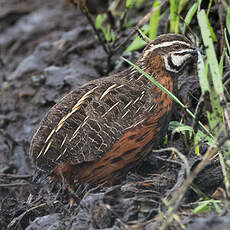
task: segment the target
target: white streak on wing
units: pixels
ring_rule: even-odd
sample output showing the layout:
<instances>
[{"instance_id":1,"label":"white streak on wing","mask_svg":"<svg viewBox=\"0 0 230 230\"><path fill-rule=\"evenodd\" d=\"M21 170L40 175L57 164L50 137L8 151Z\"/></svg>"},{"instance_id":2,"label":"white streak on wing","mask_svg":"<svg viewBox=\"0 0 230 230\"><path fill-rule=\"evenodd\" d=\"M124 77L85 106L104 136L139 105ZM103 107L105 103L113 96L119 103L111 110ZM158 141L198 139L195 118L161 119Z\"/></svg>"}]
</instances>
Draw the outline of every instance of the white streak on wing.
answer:
<instances>
[{"instance_id":1,"label":"white streak on wing","mask_svg":"<svg viewBox=\"0 0 230 230\"><path fill-rule=\"evenodd\" d=\"M126 86L124 85L123 84L119 86L118 85L116 89L123 88L121 87Z\"/></svg>"},{"instance_id":2,"label":"white streak on wing","mask_svg":"<svg viewBox=\"0 0 230 230\"><path fill-rule=\"evenodd\" d=\"M123 109L124 110L134 101L132 100L128 102Z\"/></svg>"},{"instance_id":3,"label":"white streak on wing","mask_svg":"<svg viewBox=\"0 0 230 230\"><path fill-rule=\"evenodd\" d=\"M101 117L102 118L108 114L111 110L119 104L119 101L117 102L106 111Z\"/></svg>"},{"instance_id":4,"label":"white streak on wing","mask_svg":"<svg viewBox=\"0 0 230 230\"><path fill-rule=\"evenodd\" d=\"M145 92L145 91L142 91L141 94L142 94L140 98L141 101L144 96Z\"/></svg>"},{"instance_id":5,"label":"white streak on wing","mask_svg":"<svg viewBox=\"0 0 230 230\"><path fill-rule=\"evenodd\" d=\"M45 144L37 156L37 159L40 157L45 148Z\"/></svg>"},{"instance_id":6,"label":"white streak on wing","mask_svg":"<svg viewBox=\"0 0 230 230\"><path fill-rule=\"evenodd\" d=\"M143 106L141 107L142 106L138 107L138 108L135 113L137 114Z\"/></svg>"},{"instance_id":7,"label":"white streak on wing","mask_svg":"<svg viewBox=\"0 0 230 230\"><path fill-rule=\"evenodd\" d=\"M56 130L57 129L53 129L45 141L46 144L48 141L49 141L53 134Z\"/></svg>"},{"instance_id":8,"label":"white streak on wing","mask_svg":"<svg viewBox=\"0 0 230 230\"><path fill-rule=\"evenodd\" d=\"M79 130L81 128L85 125L89 117L87 116L84 120L77 128L73 134L70 140L68 141L70 142L76 137Z\"/></svg>"},{"instance_id":9,"label":"white streak on wing","mask_svg":"<svg viewBox=\"0 0 230 230\"><path fill-rule=\"evenodd\" d=\"M62 148L67 138L67 135L66 135L62 143L61 144L60 148Z\"/></svg>"},{"instance_id":10,"label":"white streak on wing","mask_svg":"<svg viewBox=\"0 0 230 230\"><path fill-rule=\"evenodd\" d=\"M137 97L135 101L134 100L133 104L136 104L139 99L140 101L140 97Z\"/></svg>"},{"instance_id":11,"label":"white streak on wing","mask_svg":"<svg viewBox=\"0 0 230 230\"><path fill-rule=\"evenodd\" d=\"M50 147L53 141L52 139L51 139L46 147L46 149L45 149L43 154L44 156Z\"/></svg>"},{"instance_id":12,"label":"white streak on wing","mask_svg":"<svg viewBox=\"0 0 230 230\"><path fill-rule=\"evenodd\" d=\"M73 134L70 140L68 141L70 142L76 137L78 132L81 127L81 125L79 125Z\"/></svg>"},{"instance_id":13,"label":"white streak on wing","mask_svg":"<svg viewBox=\"0 0 230 230\"><path fill-rule=\"evenodd\" d=\"M154 108L156 108L157 104L154 104L148 108L147 111L149 112Z\"/></svg>"},{"instance_id":14,"label":"white streak on wing","mask_svg":"<svg viewBox=\"0 0 230 230\"><path fill-rule=\"evenodd\" d=\"M82 127L84 127L87 122L88 116L87 119L85 119L81 126Z\"/></svg>"},{"instance_id":15,"label":"white streak on wing","mask_svg":"<svg viewBox=\"0 0 230 230\"><path fill-rule=\"evenodd\" d=\"M145 118L135 124L133 127L135 127L140 124L144 122L145 120Z\"/></svg>"},{"instance_id":16,"label":"white streak on wing","mask_svg":"<svg viewBox=\"0 0 230 230\"><path fill-rule=\"evenodd\" d=\"M124 118L130 111L131 110L127 110L123 116L120 118Z\"/></svg>"},{"instance_id":17,"label":"white streak on wing","mask_svg":"<svg viewBox=\"0 0 230 230\"><path fill-rule=\"evenodd\" d=\"M137 79L137 80L141 80L142 76L143 77L142 73Z\"/></svg>"},{"instance_id":18,"label":"white streak on wing","mask_svg":"<svg viewBox=\"0 0 230 230\"><path fill-rule=\"evenodd\" d=\"M87 93L83 95L77 103L72 109L71 112L70 112L63 117L59 122L56 128L54 129L56 129L55 132L58 132L62 126L63 126L65 121L74 113L79 109L84 102L90 95L91 94L99 87L97 86L95 87L87 92Z\"/></svg>"},{"instance_id":19,"label":"white streak on wing","mask_svg":"<svg viewBox=\"0 0 230 230\"><path fill-rule=\"evenodd\" d=\"M64 155L67 150L67 148L65 148L63 152L55 159L55 161L59 160L61 157L62 156Z\"/></svg>"},{"instance_id":20,"label":"white streak on wing","mask_svg":"<svg viewBox=\"0 0 230 230\"><path fill-rule=\"evenodd\" d=\"M112 85L104 91L105 92L101 95L100 100L104 98L112 89L116 88L118 84L116 83L115 83Z\"/></svg>"}]
</instances>

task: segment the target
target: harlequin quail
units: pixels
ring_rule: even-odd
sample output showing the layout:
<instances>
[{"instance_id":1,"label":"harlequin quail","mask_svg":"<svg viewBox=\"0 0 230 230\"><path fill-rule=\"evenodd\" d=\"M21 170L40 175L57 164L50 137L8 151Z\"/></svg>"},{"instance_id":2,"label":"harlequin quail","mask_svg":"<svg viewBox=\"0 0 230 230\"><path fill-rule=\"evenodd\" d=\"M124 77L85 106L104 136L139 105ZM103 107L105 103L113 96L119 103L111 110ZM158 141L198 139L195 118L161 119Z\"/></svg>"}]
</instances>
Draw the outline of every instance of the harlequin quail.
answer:
<instances>
[{"instance_id":1,"label":"harlequin quail","mask_svg":"<svg viewBox=\"0 0 230 230\"><path fill-rule=\"evenodd\" d=\"M66 95L54 106L50 110L41 122L32 140L30 152L38 168L52 174L55 180L64 178L68 185L73 185L74 181L81 183L88 183L92 185L96 185L104 182L109 184L113 183L141 161L163 138L167 129L172 108L172 99L136 70L132 66L119 73L92 81ZM171 92L175 92L178 78L182 76L186 77L196 71L197 50L187 38L181 35L171 34L165 34L158 37L147 45L136 64Z\"/></svg>"}]
</instances>

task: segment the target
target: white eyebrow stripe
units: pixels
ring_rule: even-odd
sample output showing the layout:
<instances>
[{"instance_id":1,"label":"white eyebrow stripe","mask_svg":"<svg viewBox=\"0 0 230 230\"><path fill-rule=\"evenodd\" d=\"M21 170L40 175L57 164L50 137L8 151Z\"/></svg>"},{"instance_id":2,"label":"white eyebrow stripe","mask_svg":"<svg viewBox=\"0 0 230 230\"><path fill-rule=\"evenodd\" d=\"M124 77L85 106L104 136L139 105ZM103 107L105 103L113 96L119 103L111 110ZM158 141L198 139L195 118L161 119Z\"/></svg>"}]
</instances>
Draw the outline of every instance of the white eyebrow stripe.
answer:
<instances>
[{"instance_id":1,"label":"white eyebrow stripe","mask_svg":"<svg viewBox=\"0 0 230 230\"><path fill-rule=\"evenodd\" d=\"M151 45L151 49L150 47L149 51L152 51L158 48L167 47L173 45L177 43L189 46L191 46L191 44L189 44L189 43L178 40L176 41L165 42L155 45Z\"/></svg>"},{"instance_id":2,"label":"white eyebrow stripe","mask_svg":"<svg viewBox=\"0 0 230 230\"><path fill-rule=\"evenodd\" d=\"M184 50L177 51L173 53L175 55L183 53L192 52L194 52L194 49L182 49Z\"/></svg>"}]
</instances>

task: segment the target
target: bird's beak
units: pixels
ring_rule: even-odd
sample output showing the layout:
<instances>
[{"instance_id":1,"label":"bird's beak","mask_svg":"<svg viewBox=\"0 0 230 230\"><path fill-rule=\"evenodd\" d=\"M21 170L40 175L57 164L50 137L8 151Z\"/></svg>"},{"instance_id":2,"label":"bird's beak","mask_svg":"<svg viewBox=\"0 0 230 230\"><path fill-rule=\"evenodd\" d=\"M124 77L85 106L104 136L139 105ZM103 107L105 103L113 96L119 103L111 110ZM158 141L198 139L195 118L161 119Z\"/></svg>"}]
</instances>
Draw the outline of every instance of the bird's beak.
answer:
<instances>
[{"instance_id":1,"label":"bird's beak","mask_svg":"<svg viewBox=\"0 0 230 230\"><path fill-rule=\"evenodd\" d=\"M200 48L195 47L194 50L196 53L200 53L203 57L205 54L205 52Z\"/></svg>"}]
</instances>

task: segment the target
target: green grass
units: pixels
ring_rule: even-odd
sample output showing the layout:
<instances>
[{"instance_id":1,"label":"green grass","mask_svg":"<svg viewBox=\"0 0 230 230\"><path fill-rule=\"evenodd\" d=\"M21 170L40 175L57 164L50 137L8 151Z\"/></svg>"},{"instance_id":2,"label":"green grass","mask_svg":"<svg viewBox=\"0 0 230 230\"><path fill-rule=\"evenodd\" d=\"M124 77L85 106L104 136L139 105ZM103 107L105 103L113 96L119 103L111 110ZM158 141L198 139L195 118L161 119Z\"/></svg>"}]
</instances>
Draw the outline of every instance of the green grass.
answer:
<instances>
[{"instance_id":1,"label":"green grass","mask_svg":"<svg viewBox=\"0 0 230 230\"><path fill-rule=\"evenodd\" d=\"M184 23L183 34L185 34L187 28L190 24L196 13L198 8L198 2L195 2L189 10L186 15L185 20L184 18Z\"/></svg>"},{"instance_id":2,"label":"green grass","mask_svg":"<svg viewBox=\"0 0 230 230\"><path fill-rule=\"evenodd\" d=\"M205 213L209 212L214 211L219 214L221 214L223 211L219 205L222 202L219 200L209 199L198 203L197 207L195 209L194 207L193 213L197 214L201 214L205 212Z\"/></svg>"},{"instance_id":3,"label":"green grass","mask_svg":"<svg viewBox=\"0 0 230 230\"><path fill-rule=\"evenodd\" d=\"M228 111L228 104L225 97L224 92L224 86L222 81L223 67L223 63L224 51L220 59L220 64L218 62L213 42L215 39L211 36L212 32L209 25L209 21L207 19L207 15L204 10L199 11L197 16L199 25L201 29L201 33L204 45L206 48L205 53L206 51L207 59L206 63L207 67L205 73L206 74L199 72L200 82L203 96L207 95L211 105L211 109L207 110L207 115L210 129L218 141L220 136L224 134L225 138L230 134L229 130L230 126ZM219 153L223 156L219 158L222 163L223 170L225 177L225 185L227 193L229 192L230 188L230 150L229 141L225 141L221 144L222 139L218 142L219 148Z\"/></svg>"},{"instance_id":4,"label":"green grass","mask_svg":"<svg viewBox=\"0 0 230 230\"><path fill-rule=\"evenodd\" d=\"M207 151L205 156L194 172L190 174L179 190L178 193L173 196L171 200L165 201L166 206L168 206L168 210L164 214L165 218L167 218L169 223L173 219L179 218L175 214L176 207L175 202L178 203L181 201L187 190L196 176L201 170L205 170L205 166L211 156L212 157L218 153L222 168L227 195L230 196L230 143L229 139L230 131L229 105L225 98L223 81L222 81L225 58L230 65L230 57L229 59L230 49L229 42L227 38L230 31L230 7L227 6L226 26L224 35L226 46L220 56L217 56L213 43L218 42L216 38L216 33L210 23L209 17L210 13L210 8L213 2L209 1L208 8L205 10L200 7L201 2L196 2L191 4L186 14L184 21L183 31L180 31L180 14L182 11L182 3L185 1L176 1L170 0L170 32L177 33L181 32L185 34L190 26L192 20L197 20L200 29L201 37L197 41L203 43L206 59L199 53L198 62L198 73L202 95L204 102L204 106L208 122L205 126L199 121L200 129L195 133L192 127L173 120L170 124L169 129L174 132L178 132L186 136L186 132L194 144L195 148L195 153L199 155L199 143L205 141L210 147ZM223 201L206 198L205 201L199 202L196 208L192 211L197 214L214 211L219 214L224 211L219 207L222 202ZM173 94L163 87L154 79L137 66L126 59L122 58L127 62L173 99L177 103L195 120L195 115L177 98ZM163 224L160 229L164 229L168 224ZM160 20L160 15L158 15L158 20ZM195 35L195 39L200 36ZM157 25L160 23L157 20Z\"/></svg>"},{"instance_id":5,"label":"green grass","mask_svg":"<svg viewBox=\"0 0 230 230\"><path fill-rule=\"evenodd\" d=\"M152 8L153 12L148 23L141 27L143 33L153 40L158 35L160 22L163 17L169 14L170 18L165 24L165 32L190 34L197 44L202 43L205 54L205 59L200 53L198 56L198 75L200 83L201 92L204 103L204 115L207 119L207 123L205 126L198 120L199 127L198 131L194 131L192 126L176 121L172 121L169 126L169 130L180 133L180 134L189 138L190 143L193 143L195 154L200 155L200 143L205 142L210 145L203 159L193 172L190 173L176 194L169 200L164 200L169 209L164 213L169 222L179 218L175 214L177 207L174 203L179 204L188 189L197 175L201 170L205 170L205 167L210 158L216 154L219 158L223 172L226 192L230 197L230 131L229 104L225 97L225 87L222 81L224 70L226 63L230 64L230 47L228 39L230 35L230 4L225 1L221 2L226 14L223 37L226 46L220 53L216 53L215 45L220 43L217 38L219 35L220 31L215 31L215 26L211 19L212 15L211 8L216 2L211 0L201 6L202 0L197 1L177 0L169 0L167 9L161 9L161 1L154 1ZM135 68L155 85L171 97L175 102L179 104L186 113L194 119L197 117L174 95L162 86L154 79L137 66L124 58L122 59ZM212 199L205 197L204 201L199 202L196 208L192 211L197 214L214 211L219 214L223 211L220 207L221 201ZM147 44L137 35L134 40L125 51L130 52L140 49ZM138 1L130 0L126 0L126 8L130 10L135 7ZM165 228L167 224L161 226L161 230ZM179 156L186 158L181 152ZM99 23L102 28L101 18ZM139 4L145 4L143 1ZM108 29L107 33L111 33ZM127 24L132 25L132 23Z\"/></svg>"},{"instance_id":6,"label":"green grass","mask_svg":"<svg viewBox=\"0 0 230 230\"><path fill-rule=\"evenodd\" d=\"M164 87L159 83L152 77L145 72L139 67L133 63L123 57L121 58L132 66L147 78L155 85L168 95L177 103L191 116L194 118L195 118L195 115L188 109L186 105L185 105L172 93ZM199 122L200 126L205 130L210 137L212 137L212 135L201 122Z\"/></svg>"},{"instance_id":7,"label":"green grass","mask_svg":"<svg viewBox=\"0 0 230 230\"><path fill-rule=\"evenodd\" d=\"M169 1L170 5L170 32L173 33L179 33L179 29L180 15L182 8L182 4L186 1L184 0L171 0Z\"/></svg>"},{"instance_id":8,"label":"green grass","mask_svg":"<svg viewBox=\"0 0 230 230\"><path fill-rule=\"evenodd\" d=\"M159 24L160 16L160 9L158 8L160 4L159 0L155 1L153 5L153 9L157 9L152 15L150 18L149 29L149 38L153 40L157 35L158 28Z\"/></svg>"}]
</instances>

